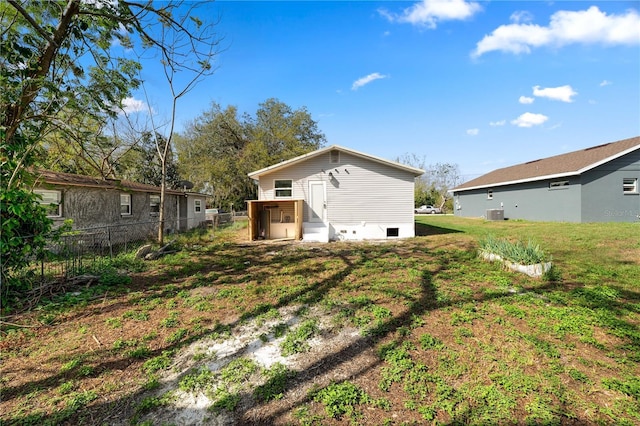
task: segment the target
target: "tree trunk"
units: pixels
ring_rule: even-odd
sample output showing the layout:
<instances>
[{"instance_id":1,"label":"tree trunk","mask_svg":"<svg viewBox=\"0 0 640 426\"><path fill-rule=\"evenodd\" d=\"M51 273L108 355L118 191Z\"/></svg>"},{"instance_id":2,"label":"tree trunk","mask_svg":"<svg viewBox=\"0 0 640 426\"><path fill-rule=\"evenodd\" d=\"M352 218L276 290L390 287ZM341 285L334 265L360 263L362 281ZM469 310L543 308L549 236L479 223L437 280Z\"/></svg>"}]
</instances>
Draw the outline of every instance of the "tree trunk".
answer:
<instances>
[{"instance_id":1,"label":"tree trunk","mask_svg":"<svg viewBox=\"0 0 640 426\"><path fill-rule=\"evenodd\" d=\"M161 185L160 206L159 218L158 231L158 242L161 246L164 244L165 204L166 182L166 164L165 157L161 157L162 175Z\"/></svg>"}]
</instances>

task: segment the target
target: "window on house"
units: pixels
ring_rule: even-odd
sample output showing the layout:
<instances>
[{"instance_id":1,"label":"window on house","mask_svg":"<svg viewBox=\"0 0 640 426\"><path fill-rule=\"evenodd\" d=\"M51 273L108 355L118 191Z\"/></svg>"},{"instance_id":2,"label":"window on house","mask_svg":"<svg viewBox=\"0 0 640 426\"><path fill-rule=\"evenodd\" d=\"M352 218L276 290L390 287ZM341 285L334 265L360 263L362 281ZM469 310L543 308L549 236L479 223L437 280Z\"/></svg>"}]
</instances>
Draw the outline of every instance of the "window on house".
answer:
<instances>
[{"instance_id":1,"label":"window on house","mask_svg":"<svg viewBox=\"0 0 640 426\"><path fill-rule=\"evenodd\" d=\"M493 189L492 191L491 189L487 191L487 199L493 199Z\"/></svg>"},{"instance_id":2,"label":"window on house","mask_svg":"<svg viewBox=\"0 0 640 426\"><path fill-rule=\"evenodd\" d=\"M399 237L399 228L387 228L386 231L386 236L389 237Z\"/></svg>"},{"instance_id":3,"label":"window on house","mask_svg":"<svg viewBox=\"0 0 640 426\"><path fill-rule=\"evenodd\" d=\"M194 211L197 213L201 212L202 209L201 200L194 200Z\"/></svg>"},{"instance_id":4,"label":"window on house","mask_svg":"<svg viewBox=\"0 0 640 426\"><path fill-rule=\"evenodd\" d=\"M279 198L290 197L292 196L292 180L275 180L274 184L275 192L275 198Z\"/></svg>"},{"instance_id":5,"label":"window on house","mask_svg":"<svg viewBox=\"0 0 640 426\"><path fill-rule=\"evenodd\" d=\"M132 211L131 206L131 194L120 194L120 214L124 216L129 215L131 215Z\"/></svg>"},{"instance_id":6,"label":"window on house","mask_svg":"<svg viewBox=\"0 0 640 426\"><path fill-rule=\"evenodd\" d=\"M336 150L332 150L331 152L330 150L330 163L333 164L338 164L340 161L340 151Z\"/></svg>"},{"instance_id":7,"label":"window on house","mask_svg":"<svg viewBox=\"0 0 640 426\"><path fill-rule=\"evenodd\" d=\"M160 196L158 195L150 195L150 214L153 215L158 215L160 211Z\"/></svg>"},{"instance_id":8,"label":"window on house","mask_svg":"<svg viewBox=\"0 0 640 426\"><path fill-rule=\"evenodd\" d=\"M45 207L47 217L62 217L61 195L61 191L53 190L35 190L34 193L39 194L41 197L39 204Z\"/></svg>"},{"instance_id":9,"label":"window on house","mask_svg":"<svg viewBox=\"0 0 640 426\"><path fill-rule=\"evenodd\" d=\"M569 182L568 180L564 180L562 181L551 181L549 184L549 189L558 189L565 188L569 186Z\"/></svg>"},{"instance_id":10,"label":"window on house","mask_svg":"<svg viewBox=\"0 0 640 426\"><path fill-rule=\"evenodd\" d=\"M636 178L624 178L623 181L623 193L626 194L637 194L638 192L638 179Z\"/></svg>"}]
</instances>

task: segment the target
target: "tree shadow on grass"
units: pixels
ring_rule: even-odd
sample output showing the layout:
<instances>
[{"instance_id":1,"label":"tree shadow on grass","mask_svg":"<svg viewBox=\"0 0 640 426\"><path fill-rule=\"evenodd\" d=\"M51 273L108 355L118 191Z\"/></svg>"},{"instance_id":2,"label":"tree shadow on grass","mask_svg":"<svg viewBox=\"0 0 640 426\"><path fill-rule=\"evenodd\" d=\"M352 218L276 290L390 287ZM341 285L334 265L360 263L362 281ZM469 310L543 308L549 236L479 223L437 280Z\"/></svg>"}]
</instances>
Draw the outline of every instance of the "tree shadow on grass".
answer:
<instances>
[{"instance_id":1,"label":"tree shadow on grass","mask_svg":"<svg viewBox=\"0 0 640 426\"><path fill-rule=\"evenodd\" d=\"M457 230L449 228L442 227L415 222L415 236L425 236L440 235L454 233L462 233L462 231Z\"/></svg>"},{"instance_id":2,"label":"tree shadow on grass","mask_svg":"<svg viewBox=\"0 0 640 426\"><path fill-rule=\"evenodd\" d=\"M477 294L458 300L444 302L440 301L434 279L448 270L450 262L456 259L438 248L437 244L430 244L432 268L421 272L418 285L419 293L411 300L407 299L407 308L373 328L366 336L362 336L335 353L328 353L310 365L287 382L286 402L264 403L263 415L255 416L255 412L239 410L236 414L236 424L272 424L281 420L286 413L308 402L306 393L295 391L337 378L347 370L351 378L362 377L385 362L381 358L370 357L368 363L354 364L352 360L359 359L365 352L370 353L379 344L388 339L395 339L401 342L403 338L397 329L410 326L414 317L424 315L434 310L446 308L462 302L479 303L512 295L503 293ZM314 304L326 298L330 291L349 283L352 272L366 267L367 262L376 261L381 252L337 244L324 246L320 250L330 251L340 266L323 279L302 286L281 296L272 307L277 308L298 304ZM270 271L276 271L280 268L290 268L298 262L303 262L318 255L318 250L305 250L300 246L289 255L266 255L274 249L256 246L239 257L231 252L218 254L220 263L233 278L237 279L247 273L242 267L232 267L248 261L253 265L270 266ZM141 398L151 394L141 390L108 404L94 404L63 421L80 420L89 418L99 423L125 423L136 414L136 405ZM616 316L621 315L613 308L621 308L590 294L585 294L585 299L600 308L606 309ZM125 368L126 359L104 363L96 367L99 372ZM63 381L63 374L30 385L36 387L57 385ZM258 305L243 314L244 319L265 313L265 305ZM398 257L406 256L400 245L389 245L386 252ZM551 289L558 290L557 284L535 286L533 291L543 293ZM159 355L162 350L182 348L188 341L155 350L150 356ZM189 339L189 343L207 337L208 333L204 332ZM637 327L629 324L628 335L637 334ZM11 394L24 394L28 389L12 389ZM319 265L313 265L313 274L323 273ZM241 319L227 325L232 328L240 324ZM156 296L168 296L162 289ZM28 416L21 419L13 419L18 424L22 420L27 421ZM53 415L42 419L53 420L57 416ZM245 394L243 398L252 399L252 394Z\"/></svg>"}]
</instances>

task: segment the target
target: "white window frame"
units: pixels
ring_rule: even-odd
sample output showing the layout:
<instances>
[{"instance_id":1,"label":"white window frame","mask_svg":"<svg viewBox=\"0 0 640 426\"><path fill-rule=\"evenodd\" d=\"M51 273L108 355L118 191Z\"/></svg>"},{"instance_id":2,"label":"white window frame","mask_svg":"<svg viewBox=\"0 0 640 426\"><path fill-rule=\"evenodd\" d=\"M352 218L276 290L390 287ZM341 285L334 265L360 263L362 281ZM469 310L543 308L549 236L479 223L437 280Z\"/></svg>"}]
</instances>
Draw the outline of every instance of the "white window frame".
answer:
<instances>
[{"instance_id":1,"label":"white window frame","mask_svg":"<svg viewBox=\"0 0 640 426\"><path fill-rule=\"evenodd\" d=\"M57 190L42 190L38 189L33 192L42 196L38 203L45 207L47 211L46 216L53 218L58 217L62 217L62 195L61 191Z\"/></svg>"},{"instance_id":2,"label":"white window frame","mask_svg":"<svg viewBox=\"0 0 640 426\"><path fill-rule=\"evenodd\" d=\"M488 200L492 200L493 198L493 191L492 189L488 189L487 192L487 198Z\"/></svg>"},{"instance_id":3,"label":"white window frame","mask_svg":"<svg viewBox=\"0 0 640 426\"><path fill-rule=\"evenodd\" d=\"M131 216L132 214L132 199L131 194L124 193L120 193L120 215L123 216ZM126 207L126 211L122 210Z\"/></svg>"},{"instance_id":4,"label":"white window frame","mask_svg":"<svg viewBox=\"0 0 640 426\"><path fill-rule=\"evenodd\" d=\"M194 202L194 212L199 213L202 211L202 203L200 199L195 199Z\"/></svg>"},{"instance_id":5,"label":"white window frame","mask_svg":"<svg viewBox=\"0 0 640 426\"><path fill-rule=\"evenodd\" d=\"M158 216L160 211L161 196L159 195L154 194L150 194L149 202L150 208L150 215L153 216ZM154 199L157 199L157 202L154 202Z\"/></svg>"},{"instance_id":6,"label":"white window frame","mask_svg":"<svg viewBox=\"0 0 640 426\"><path fill-rule=\"evenodd\" d=\"M638 178L623 178L623 193L629 195L633 194L637 194L639 193L638 188Z\"/></svg>"},{"instance_id":7,"label":"white window frame","mask_svg":"<svg viewBox=\"0 0 640 426\"><path fill-rule=\"evenodd\" d=\"M278 199L287 198L292 198L293 194L293 180L291 179L275 179L274 182L274 198L280 198ZM284 186L278 187L278 182L289 182L289 186ZM288 191L290 193L287 195L282 195L283 190L284 192Z\"/></svg>"}]
</instances>

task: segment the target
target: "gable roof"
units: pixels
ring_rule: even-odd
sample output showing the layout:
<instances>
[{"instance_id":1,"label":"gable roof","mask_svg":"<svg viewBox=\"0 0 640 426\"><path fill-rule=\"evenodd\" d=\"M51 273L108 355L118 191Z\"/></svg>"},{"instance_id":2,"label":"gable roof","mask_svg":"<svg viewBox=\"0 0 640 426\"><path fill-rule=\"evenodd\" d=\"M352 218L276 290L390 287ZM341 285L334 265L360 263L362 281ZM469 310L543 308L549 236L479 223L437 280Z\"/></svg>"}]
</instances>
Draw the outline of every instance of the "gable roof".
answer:
<instances>
[{"instance_id":1,"label":"gable roof","mask_svg":"<svg viewBox=\"0 0 640 426\"><path fill-rule=\"evenodd\" d=\"M318 156L333 150L337 150L351 155L382 164L411 173L417 177L423 174L424 170L381 158L337 145L333 145L287 160L265 168L252 172L248 174L249 177L257 180L261 176L290 166Z\"/></svg>"},{"instance_id":2,"label":"gable roof","mask_svg":"<svg viewBox=\"0 0 640 426\"><path fill-rule=\"evenodd\" d=\"M629 153L640 149L640 136L605 144L563 154L532 161L504 168L498 169L462 184L453 189L454 192L463 191L501 185L506 185L578 175Z\"/></svg>"},{"instance_id":3,"label":"gable roof","mask_svg":"<svg viewBox=\"0 0 640 426\"><path fill-rule=\"evenodd\" d=\"M73 186L128 191L152 193L160 194L162 188L155 186L126 180L112 179L104 179L97 177L50 171L48 170L38 170L36 173L36 183L42 182L51 185ZM200 193L187 192L166 188L166 194L182 195L186 194L197 195L205 195Z\"/></svg>"}]
</instances>

